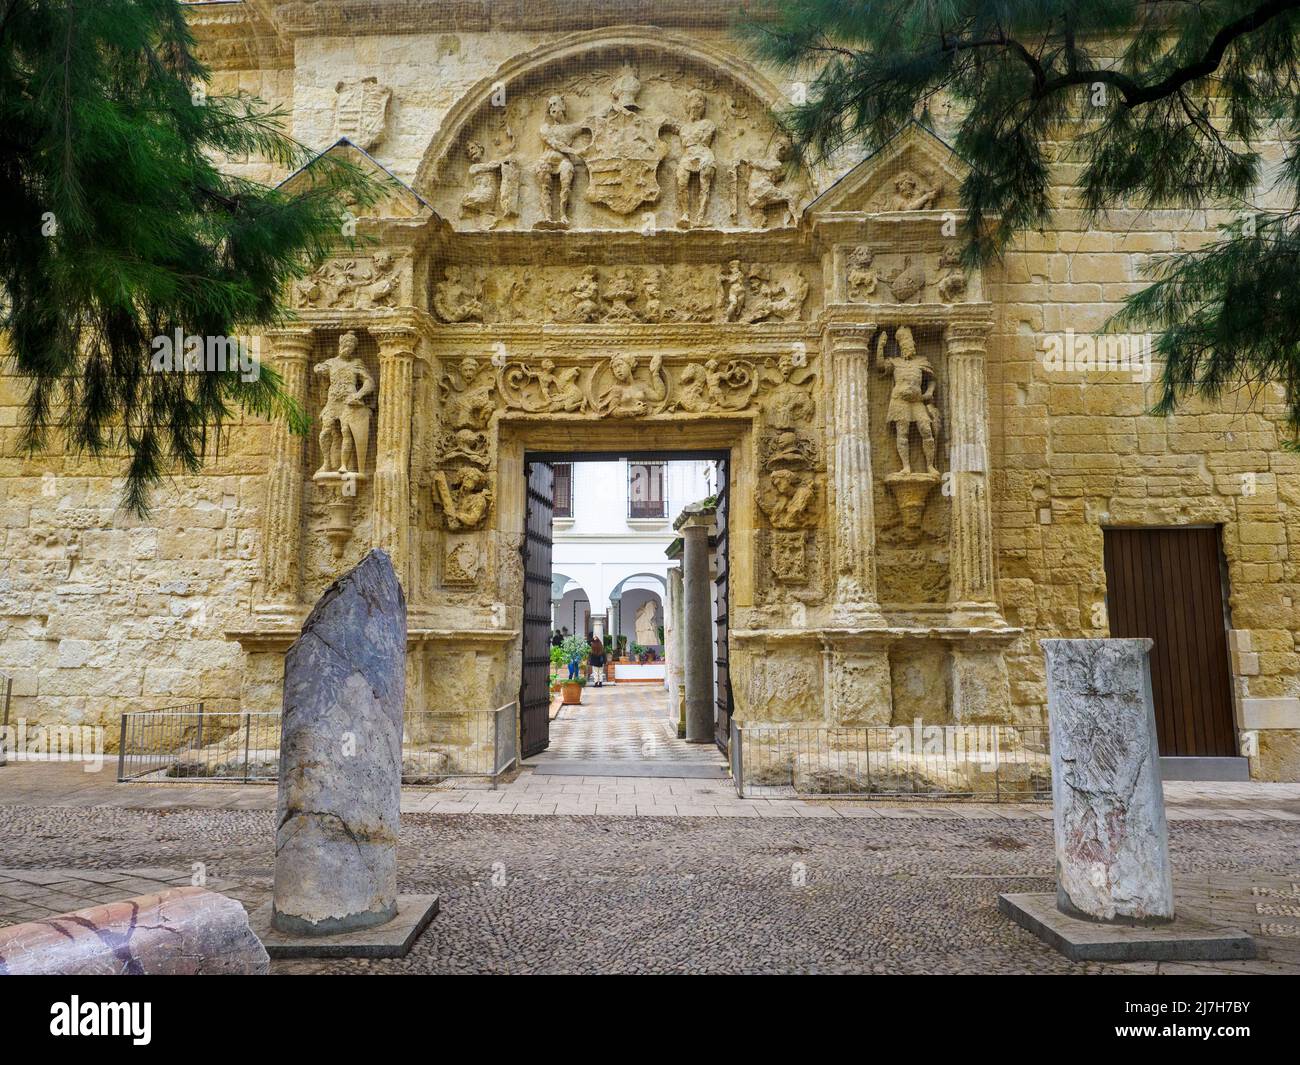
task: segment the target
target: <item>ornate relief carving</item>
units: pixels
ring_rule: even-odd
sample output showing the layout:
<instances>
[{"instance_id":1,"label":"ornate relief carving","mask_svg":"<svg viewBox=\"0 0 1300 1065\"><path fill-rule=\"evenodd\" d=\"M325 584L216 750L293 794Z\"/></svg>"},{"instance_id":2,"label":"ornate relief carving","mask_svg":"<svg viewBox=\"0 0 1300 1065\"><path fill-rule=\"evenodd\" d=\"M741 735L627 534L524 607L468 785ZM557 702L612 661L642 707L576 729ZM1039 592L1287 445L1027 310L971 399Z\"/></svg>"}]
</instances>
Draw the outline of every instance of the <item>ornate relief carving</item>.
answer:
<instances>
[{"instance_id":1,"label":"ornate relief carving","mask_svg":"<svg viewBox=\"0 0 1300 1065\"><path fill-rule=\"evenodd\" d=\"M434 473L432 489L435 503L440 507L447 527L452 530L469 530L479 528L487 517L493 497L489 476L485 471L471 466L465 466L448 470L439 470Z\"/></svg>"},{"instance_id":2,"label":"ornate relief carving","mask_svg":"<svg viewBox=\"0 0 1300 1065\"><path fill-rule=\"evenodd\" d=\"M965 294L967 286L967 278L960 262L960 254L955 248L945 248L940 254L938 266L942 273L936 287L940 300L945 303L960 302Z\"/></svg>"},{"instance_id":3,"label":"ornate relief carving","mask_svg":"<svg viewBox=\"0 0 1300 1065\"><path fill-rule=\"evenodd\" d=\"M805 583L809 577L806 554L806 533L802 531L774 532L772 536L771 566L774 579L782 583Z\"/></svg>"},{"instance_id":4,"label":"ornate relief carving","mask_svg":"<svg viewBox=\"0 0 1300 1065\"><path fill-rule=\"evenodd\" d=\"M465 268L450 264L444 271L444 280L435 285L434 298L434 310L443 321L454 323L470 321L482 321L484 312L482 300L483 294L482 282L476 278Z\"/></svg>"},{"instance_id":5,"label":"ornate relief carving","mask_svg":"<svg viewBox=\"0 0 1300 1065\"><path fill-rule=\"evenodd\" d=\"M888 283L891 293L897 302L906 303L922 295L926 284L926 277L923 266L919 263L913 265L910 256L904 256L903 267L889 278Z\"/></svg>"},{"instance_id":6,"label":"ornate relief carving","mask_svg":"<svg viewBox=\"0 0 1300 1065\"><path fill-rule=\"evenodd\" d=\"M652 356L644 370L640 370L638 357L625 353L616 353L601 367L597 367L589 379L589 397L593 411L601 415L638 416L660 413L668 407L668 383L659 353Z\"/></svg>"},{"instance_id":7,"label":"ornate relief carving","mask_svg":"<svg viewBox=\"0 0 1300 1065\"><path fill-rule=\"evenodd\" d=\"M546 118L538 130L544 149L533 169L538 182L543 219L538 223L539 227L566 227L570 224L568 210L575 168L574 160L580 156L576 142L587 127L581 123L567 122L567 105L562 94L556 94L547 99ZM557 220L554 199L558 193L559 215Z\"/></svg>"},{"instance_id":8,"label":"ornate relief carving","mask_svg":"<svg viewBox=\"0 0 1300 1065\"><path fill-rule=\"evenodd\" d=\"M363 150L369 151L381 142L386 132L392 94L390 88L380 85L376 77L369 77L356 81L339 81L335 88L334 127L336 137L346 137Z\"/></svg>"},{"instance_id":9,"label":"ornate relief carving","mask_svg":"<svg viewBox=\"0 0 1300 1065\"><path fill-rule=\"evenodd\" d=\"M731 360L722 365L715 359L709 359L704 364L692 363L683 370L679 379L674 408L693 413L711 411L743 410L748 407L758 387L758 376L752 364L742 360Z\"/></svg>"},{"instance_id":10,"label":"ornate relief carving","mask_svg":"<svg viewBox=\"0 0 1300 1065\"><path fill-rule=\"evenodd\" d=\"M451 366L439 379L439 387L443 424L450 429L485 429L497 407L493 394L496 385L495 376L491 367L482 365L477 358L467 356Z\"/></svg>"},{"instance_id":11,"label":"ornate relief carving","mask_svg":"<svg viewBox=\"0 0 1300 1065\"><path fill-rule=\"evenodd\" d=\"M716 161L711 145L717 131L716 125L706 117L707 98L701 89L692 89L686 95L686 120L678 127L683 149L676 168L679 227L688 228L693 222L697 227L705 224L710 194L716 171ZM693 176L698 184L696 207L693 218L690 209L690 189Z\"/></svg>"},{"instance_id":12,"label":"ornate relief carving","mask_svg":"<svg viewBox=\"0 0 1300 1065\"><path fill-rule=\"evenodd\" d=\"M758 505L774 529L789 530L809 527L817 524L820 513L821 488L818 477L811 472L782 467L771 471L766 475L758 496Z\"/></svg>"},{"instance_id":13,"label":"ornate relief carving","mask_svg":"<svg viewBox=\"0 0 1300 1065\"><path fill-rule=\"evenodd\" d=\"M307 278L296 284L297 305L311 310L374 310L395 308L403 302L402 291L406 262L388 251L379 251L369 258L329 259Z\"/></svg>"},{"instance_id":14,"label":"ornate relief carving","mask_svg":"<svg viewBox=\"0 0 1300 1065\"><path fill-rule=\"evenodd\" d=\"M943 184L936 181L932 173L920 175L911 170L903 170L897 174L887 189L872 201L871 210L883 212L893 212L923 210L933 207L943 191Z\"/></svg>"},{"instance_id":15,"label":"ornate relief carving","mask_svg":"<svg viewBox=\"0 0 1300 1065\"><path fill-rule=\"evenodd\" d=\"M875 255L867 245L861 245L853 250L848 259L846 274L846 288L848 300L852 302L867 302L875 297L878 286L878 274L872 267Z\"/></svg>"},{"instance_id":16,"label":"ornate relief carving","mask_svg":"<svg viewBox=\"0 0 1300 1065\"><path fill-rule=\"evenodd\" d=\"M782 207L782 224L793 226L799 194L785 178L785 173L792 148L790 140L783 136L777 136L771 154L754 158L743 158L733 163L730 170L732 193L730 216L733 223L740 221L740 195L742 183L747 175L745 202L749 208L753 219L761 226L767 226L770 208Z\"/></svg>"},{"instance_id":17,"label":"ornate relief carving","mask_svg":"<svg viewBox=\"0 0 1300 1065\"><path fill-rule=\"evenodd\" d=\"M475 538L454 538L445 543L442 575L444 583L450 585L472 585L477 581L482 569L482 551Z\"/></svg>"},{"instance_id":18,"label":"ornate relief carving","mask_svg":"<svg viewBox=\"0 0 1300 1065\"><path fill-rule=\"evenodd\" d=\"M485 162L485 149L479 142L471 141L465 149L470 163L468 173L470 188L460 202L461 217L475 215L489 219L489 226L497 224L501 219L513 217L518 213L519 179L517 162L510 158Z\"/></svg>"},{"instance_id":19,"label":"ornate relief carving","mask_svg":"<svg viewBox=\"0 0 1300 1065\"><path fill-rule=\"evenodd\" d=\"M656 172L668 149L659 135L670 122L666 116L650 117L642 112L638 100L642 87L641 81L630 68L625 68L615 80L609 90L612 102L589 120L590 142L581 152L589 173L586 200L601 204L622 215L630 214L643 204L657 202L660 192Z\"/></svg>"},{"instance_id":20,"label":"ornate relief carving","mask_svg":"<svg viewBox=\"0 0 1300 1065\"><path fill-rule=\"evenodd\" d=\"M807 366L807 355L802 352L793 352L774 360L767 360L763 374L763 382L767 390L764 406L768 425L774 428L791 428L812 424L816 414L816 402L810 387L816 373Z\"/></svg>"}]
</instances>

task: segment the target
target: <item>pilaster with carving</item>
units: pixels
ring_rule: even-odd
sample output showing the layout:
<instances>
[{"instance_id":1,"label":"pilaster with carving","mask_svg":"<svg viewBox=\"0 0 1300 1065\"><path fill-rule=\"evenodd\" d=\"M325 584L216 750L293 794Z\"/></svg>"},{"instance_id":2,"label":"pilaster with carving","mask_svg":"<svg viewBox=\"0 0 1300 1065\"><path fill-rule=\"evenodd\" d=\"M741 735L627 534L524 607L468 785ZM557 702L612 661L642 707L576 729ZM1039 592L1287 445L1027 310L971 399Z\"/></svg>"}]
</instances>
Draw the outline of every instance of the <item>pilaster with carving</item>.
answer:
<instances>
[{"instance_id":1,"label":"pilaster with carving","mask_svg":"<svg viewBox=\"0 0 1300 1065\"><path fill-rule=\"evenodd\" d=\"M410 468L412 441L412 406L415 354L418 338L416 330L409 327L371 328L378 346L380 371L376 465L372 498L372 544L388 552L401 582L410 596L410 539L411 535Z\"/></svg>"},{"instance_id":2,"label":"pilaster with carving","mask_svg":"<svg viewBox=\"0 0 1300 1065\"><path fill-rule=\"evenodd\" d=\"M286 420L280 419L273 425L266 505L266 521L264 533L264 604L267 609L292 609L300 599L299 568L305 436L292 433ZM308 363L313 349L314 337L311 329L285 329L266 334L272 362L281 379L285 396L305 405Z\"/></svg>"},{"instance_id":3,"label":"pilaster with carving","mask_svg":"<svg viewBox=\"0 0 1300 1065\"><path fill-rule=\"evenodd\" d=\"M950 477L951 481L950 604L958 613L997 617L999 612L994 597L991 503L988 480L986 353L989 322L951 322L944 331L950 404Z\"/></svg>"},{"instance_id":4,"label":"pilaster with carving","mask_svg":"<svg viewBox=\"0 0 1300 1065\"><path fill-rule=\"evenodd\" d=\"M833 447L833 498L832 513L834 581L833 617L838 621L857 624L882 622L878 599L875 565L875 527L870 439L869 390L870 348L874 324L831 325L828 386L831 399L829 432Z\"/></svg>"}]
</instances>

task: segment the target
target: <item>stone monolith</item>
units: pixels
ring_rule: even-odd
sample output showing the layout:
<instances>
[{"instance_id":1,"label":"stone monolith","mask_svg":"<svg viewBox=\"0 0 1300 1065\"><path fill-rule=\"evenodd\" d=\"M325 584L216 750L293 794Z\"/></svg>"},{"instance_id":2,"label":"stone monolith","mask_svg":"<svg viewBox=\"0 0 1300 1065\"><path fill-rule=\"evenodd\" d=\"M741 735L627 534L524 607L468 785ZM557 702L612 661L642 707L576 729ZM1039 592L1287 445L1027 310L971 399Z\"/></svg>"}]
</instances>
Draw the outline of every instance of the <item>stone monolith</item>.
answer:
<instances>
[{"instance_id":1,"label":"stone monolith","mask_svg":"<svg viewBox=\"0 0 1300 1065\"><path fill-rule=\"evenodd\" d=\"M1128 923L1171 921L1174 916L1174 896L1148 658L1151 639L1051 639L1041 641L1046 655L1057 876L1057 907L1064 913L1097 921Z\"/></svg>"},{"instance_id":2,"label":"stone monolith","mask_svg":"<svg viewBox=\"0 0 1300 1065\"><path fill-rule=\"evenodd\" d=\"M323 594L303 626L302 633L286 654L275 861L273 927L288 934L327 935L371 927L391 920L397 913L396 847L399 830L403 712L405 690L406 608L403 593L388 555L376 548Z\"/></svg>"}]
</instances>

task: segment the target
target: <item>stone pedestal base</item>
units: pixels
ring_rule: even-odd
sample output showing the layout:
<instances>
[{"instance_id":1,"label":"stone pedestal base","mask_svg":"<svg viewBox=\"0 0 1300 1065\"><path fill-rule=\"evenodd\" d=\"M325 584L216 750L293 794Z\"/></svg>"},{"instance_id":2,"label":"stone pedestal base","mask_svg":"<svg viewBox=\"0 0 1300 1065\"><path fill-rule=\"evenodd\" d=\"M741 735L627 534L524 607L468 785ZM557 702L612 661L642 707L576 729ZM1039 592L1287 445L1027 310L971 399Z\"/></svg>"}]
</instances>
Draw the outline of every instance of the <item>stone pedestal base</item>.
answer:
<instances>
[{"instance_id":1,"label":"stone pedestal base","mask_svg":"<svg viewBox=\"0 0 1300 1065\"><path fill-rule=\"evenodd\" d=\"M250 919L250 925L272 959L361 957L368 958L400 958L406 955L415 941L439 911L439 896L434 895L398 895L396 916L384 924L355 931L329 935L297 935L280 931L272 926L272 903L268 902L255 911Z\"/></svg>"},{"instance_id":2,"label":"stone pedestal base","mask_svg":"<svg viewBox=\"0 0 1300 1065\"><path fill-rule=\"evenodd\" d=\"M1254 939L1243 931L1206 924L1194 918L1180 917L1156 924L1121 924L1092 921L1066 915L1058 909L1056 896L1052 894L999 894L998 911L1073 961L1107 961L1111 962L1248 960L1257 957Z\"/></svg>"}]
</instances>

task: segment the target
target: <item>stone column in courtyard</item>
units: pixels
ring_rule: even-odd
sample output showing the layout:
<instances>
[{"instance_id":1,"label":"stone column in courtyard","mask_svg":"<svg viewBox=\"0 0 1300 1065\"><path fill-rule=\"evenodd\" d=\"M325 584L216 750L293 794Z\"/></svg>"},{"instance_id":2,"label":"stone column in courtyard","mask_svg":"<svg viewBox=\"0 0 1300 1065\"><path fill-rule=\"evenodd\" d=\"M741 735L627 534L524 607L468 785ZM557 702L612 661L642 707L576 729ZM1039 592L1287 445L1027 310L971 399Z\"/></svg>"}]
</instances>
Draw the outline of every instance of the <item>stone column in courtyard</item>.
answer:
<instances>
[{"instance_id":1,"label":"stone column in courtyard","mask_svg":"<svg viewBox=\"0 0 1300 1065\"><path fill-rule=\"evenodd\" d=\"M292 433L286 421L280 418L273 425L268 475L264 540L264 602L266 606L290 609L300 600L298 561L301 553L301 520L306 436ZM305 406L308 364L314 347L313 331L305 329L280 329L265 335L272 364L281 377L285 395Z\"/></svg>"},{"instance_id":2,"label":"stone column in courtyard","mask_svg":"<svg viewBox=\"0 0 1300 1065\"><path fill-rule=\"evenodd\" d=\"M682 536L683 634L684 681L686 700L685 739L689 742L713 742L715 738L713 672L712 588L709 541L715 513L714 508L693 504L684 509L675 526Z\"/></svg>"},{"instance_id":3,"label":"stone column in courtyard","mask_svg":"<svg viewBox=\"0 0 1300 1065\"><path fill-rule=\"evenodd\" d=\"M989 322L951 322L945 332L949 401L950 485L951 513L949 602L957 618L1002 623L993 593L992 521L988 479L986 352Z\"/></svg>"},{"instance_id":4,"label":"stone column in courtyard","mask_svg":"<svg viewBox=\"0 0 1300 1065\"><path fill-rule=\"evenodd\" d=\"M1101 921L1173 920L1174 912L1173 886L1148 656L1153 641L1144 639L1049 639L1041 641L1046 658L1057 876L1057 906L1062 912Z\"/></svg>"},{"instance_id":5,"label":"stone column in courtyard","mask_svg":"<svg viewBox=\"0 0 1300 1065\"><path fill-rule=\"evenodd\" d=\"M683 645L683 590L682 571L679 565L668 569L667 580L667 606L665 617L666 684L669 695L669 716L674 716L676 712L678 692L684 680Z\"/></svg>"},{"instance_id":6,"label":"stone column in courtyard","mask_svg":"<svg viewBox=\"0 0 1300 1065\"><path fill-rule=\"evenodd\" d=\"M387 551L404 589L410 588L410 474L412 406L415 352L418 339L416 331L410 327L371 328L379 348L380 377L378 395L378 421L375 477L372 498L372 544Z\"/></svg>"},{"instance_id":7,"label":"stone column in courtyard","mask_svg":"<svg viewBox=\"0 0 1300 1065\"><path fill-rule=\"evenodd\" d=\"M836 624L867 626L884 624L877 598L873 480L870 446L869 393L870 352L873 324L831 324L828 387L831 407L828 439L832 442L833 483L831 514L835 576L833 617Z\"/></svg>"}]
</instances>

